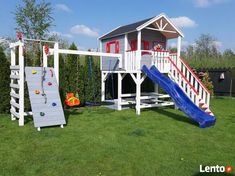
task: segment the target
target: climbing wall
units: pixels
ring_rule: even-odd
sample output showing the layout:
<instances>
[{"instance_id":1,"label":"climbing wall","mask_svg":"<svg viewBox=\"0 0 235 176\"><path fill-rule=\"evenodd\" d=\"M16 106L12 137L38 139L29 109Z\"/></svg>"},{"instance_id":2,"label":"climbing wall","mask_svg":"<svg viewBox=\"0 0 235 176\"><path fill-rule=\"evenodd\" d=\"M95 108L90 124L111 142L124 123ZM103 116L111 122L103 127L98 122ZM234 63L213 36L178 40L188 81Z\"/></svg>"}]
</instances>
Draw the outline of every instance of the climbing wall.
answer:
<instances>
[{"instance_id":1,"label":"climbing wall","mask_svg":"<svg viewBox=\"0 0 235 176\"><path fill-rule=\"evenodd\" d=\"M30 101L33 114L34 126L38 128L42 127L60 125L66 124L65 119L58 88L58 84L57 84L53 68L44 68L43 90L41 85L43 69L40 67L26 67L25 70L26 79L28 88ZM44 89L45 96L42 95Z\"/></svg>"}]
</instances>

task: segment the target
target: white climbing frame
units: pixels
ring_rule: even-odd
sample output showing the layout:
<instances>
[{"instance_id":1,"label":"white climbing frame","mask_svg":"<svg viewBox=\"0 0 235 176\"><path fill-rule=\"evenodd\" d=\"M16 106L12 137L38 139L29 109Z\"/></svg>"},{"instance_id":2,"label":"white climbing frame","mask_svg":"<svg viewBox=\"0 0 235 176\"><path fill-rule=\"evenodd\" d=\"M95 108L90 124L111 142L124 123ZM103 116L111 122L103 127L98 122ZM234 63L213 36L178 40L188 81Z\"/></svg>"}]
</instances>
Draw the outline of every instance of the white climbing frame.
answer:
<instances>
[{"instance_id":1,"label":"white climbing frame","mask_svg":"<svg viewBox=\"0 0 235 176\"><path fill-rule=\"evenodd\" d=\"M108 57L119 58L119 67L122 67L122 56L123 55L119 54L96 52L83 51L75 50L59 49L59 43L57 42L41 40L29 39L24 39L10 44L11 54L11 64L10 68L11 72L10 79L11 77L11 82L10 84L11 90L10 94L11 98L10 102L11 106L10 113L11 111L11 119L14 120L19 119L19 126L24 126L24 117L29 115L33 115L32 112L25 112L24 109L24 81L25 83L24 74L24 41L31 41L48 43L52 43L54 44L54 48L49 48L49 52L47 55L45 52L45 46L43 46L43 67L47 67L48 65L48 56L53 54L54 58L54 70L58 85L59 83L59 54L64 54L85 55L96 56L103 57L101 56ZM18 48L18 58L16 58L16 51ZM104 89L104 85L102 85L102 89Z\"/></svg>"}]
</instances>

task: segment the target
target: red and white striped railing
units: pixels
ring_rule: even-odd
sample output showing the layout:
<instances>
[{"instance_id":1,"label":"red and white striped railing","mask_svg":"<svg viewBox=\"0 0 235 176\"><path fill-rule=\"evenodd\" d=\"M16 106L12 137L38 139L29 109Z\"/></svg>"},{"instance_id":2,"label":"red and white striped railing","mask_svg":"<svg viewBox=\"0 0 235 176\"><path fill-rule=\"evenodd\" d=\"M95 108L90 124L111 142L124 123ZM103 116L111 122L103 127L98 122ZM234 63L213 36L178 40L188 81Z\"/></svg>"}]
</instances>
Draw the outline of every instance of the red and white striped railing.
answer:
<instances>
[{"instance_id":1,"label":"red and white striped railing","mask_svg":"<svg viewBox=\"0 0 235 176\"><path fill-rule=\"evenodd\" d=\"M212 114L209 108L210 98L210 93L206 86L205 86L193 71L185 61L180 57L178 58L176 54L170 54L170 57L168 58L172 64L171 67L169 76L178 84L193 102L207 113Z\"/></svg>"}]
</instances>

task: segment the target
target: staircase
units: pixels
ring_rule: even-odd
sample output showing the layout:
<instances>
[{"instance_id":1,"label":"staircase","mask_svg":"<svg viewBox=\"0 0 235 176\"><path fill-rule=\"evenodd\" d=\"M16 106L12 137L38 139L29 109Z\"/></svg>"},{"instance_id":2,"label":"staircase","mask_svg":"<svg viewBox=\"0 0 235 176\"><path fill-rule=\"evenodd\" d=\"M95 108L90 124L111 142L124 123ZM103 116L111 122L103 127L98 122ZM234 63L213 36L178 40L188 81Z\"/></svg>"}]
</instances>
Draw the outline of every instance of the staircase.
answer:
<instances>
[{"instance_id":1,"label":"staircase","mask_svg":"<svg viewBox=\"0 0 235 176\"><path fill-rule=\"evenodd\" d=\"M210 93L206 86L205 86L193 71L181 57L178 58L176 54L170 54L168 58L170 62L170 69L168 75L172 80L176 82L187 95L194 103L204 111L210 115L214 115L211 111L209 107L210 99Z\"/></svg>"}]
</instances>

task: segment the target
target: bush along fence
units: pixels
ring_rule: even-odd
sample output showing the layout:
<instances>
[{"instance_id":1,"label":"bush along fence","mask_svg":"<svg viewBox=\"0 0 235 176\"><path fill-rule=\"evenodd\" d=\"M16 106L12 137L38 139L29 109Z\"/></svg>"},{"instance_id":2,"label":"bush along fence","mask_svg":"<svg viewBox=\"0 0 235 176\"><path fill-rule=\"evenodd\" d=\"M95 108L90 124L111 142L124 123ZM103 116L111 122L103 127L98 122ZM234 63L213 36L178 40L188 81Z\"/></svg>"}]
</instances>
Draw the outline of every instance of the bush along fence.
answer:
<instances>
[{"instance_id":1,"label":"bush along fence","mask_svg":"<svg viewBox=\"0 0 235 176\"><path fill-rule=\"evenodd\" d=\"M213 86L212 86L214 94L214 95L221 96L235 96L235 69L234 67L232 68L200 68L196 69L196 71L200 78L203 80L203 76L206 72L207 73L209 74L209 80L207 77L207 82L209 82L211 81ZM210 86L208 83L204 82L208 87L210 90ZM206 80L205 77L204 80Z\"/></svg>"}]
</instances>

